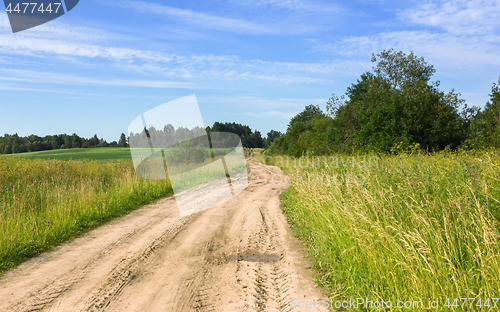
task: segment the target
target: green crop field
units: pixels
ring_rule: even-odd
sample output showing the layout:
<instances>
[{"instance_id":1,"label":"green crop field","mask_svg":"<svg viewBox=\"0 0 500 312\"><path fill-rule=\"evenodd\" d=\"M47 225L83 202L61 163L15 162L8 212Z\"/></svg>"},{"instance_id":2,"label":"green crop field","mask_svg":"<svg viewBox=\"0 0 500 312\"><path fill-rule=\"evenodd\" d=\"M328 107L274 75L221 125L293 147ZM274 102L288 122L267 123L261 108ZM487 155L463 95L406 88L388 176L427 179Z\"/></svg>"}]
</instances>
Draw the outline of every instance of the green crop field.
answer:
<instances>
[{"instance_id":1,"label":"green crop field","mask_svg":"<svg viewBox=\"0 0 500 312\"><path fill-rule=\"evenodd\" d=\"M103 147L101 148L85 148L63 149L35 152L24 153L4 155L0 155L0 157L11 157L18 158L18 157L30 159L40 159L49 160L53 159L58 160L94 160L102 162L121 160L131 160L130 149L128 148L123 148Z\"/></svg>"}]
</instances>

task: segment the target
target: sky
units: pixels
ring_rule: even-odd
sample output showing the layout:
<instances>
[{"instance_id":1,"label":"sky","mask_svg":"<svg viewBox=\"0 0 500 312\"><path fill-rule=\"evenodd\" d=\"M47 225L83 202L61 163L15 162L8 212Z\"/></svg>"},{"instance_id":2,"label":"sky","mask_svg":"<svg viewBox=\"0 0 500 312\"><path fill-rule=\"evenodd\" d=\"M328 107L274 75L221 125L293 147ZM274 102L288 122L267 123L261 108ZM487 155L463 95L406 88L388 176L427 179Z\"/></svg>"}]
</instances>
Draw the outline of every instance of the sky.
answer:
<instances>
[{"instance_id":1,"label":"sky","mask_svg":"<svg viewBox=\"0 0 500 312\"><path fill-rule=\"evenodd\" d=\"M447 92L454 88L470 106L484 107L494 82L498 81L500 74L500 0L406 1L378 0L329 1L311 0L207 0L203 1L115 0L82 0L74 9L58 19L28 30L13 34L5 11L0 11L0 135L17 133L21 136L75 133L86 138L96 134L109 142L119 139L120 135L137 116L164 103L195 94L206 127L217 121L241 123L261 132L264 136L272 129L284 132L290 119L310 104L319 105L323 110L332 94L340 95L366 71L372 70L371 55L391 48L424 57L437 70L431 81L441 81L440 89Z\"/></svg>"}]
</instances>

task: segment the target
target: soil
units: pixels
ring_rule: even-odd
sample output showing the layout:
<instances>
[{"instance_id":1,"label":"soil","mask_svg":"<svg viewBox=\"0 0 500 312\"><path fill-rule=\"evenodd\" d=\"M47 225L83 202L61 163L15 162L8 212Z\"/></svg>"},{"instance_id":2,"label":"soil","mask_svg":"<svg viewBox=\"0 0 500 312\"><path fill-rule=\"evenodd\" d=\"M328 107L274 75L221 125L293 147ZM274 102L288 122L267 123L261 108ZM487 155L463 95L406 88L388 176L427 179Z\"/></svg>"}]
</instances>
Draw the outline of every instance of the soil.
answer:
<instances>
[{"instance_id":1,"label":"soil","mask_svg":"<svg viewBox=\"0 0 500 312\"><path fill-rule=\"evenodd\" d=\"M141 208L24 263L0 276L0 311L209 311L318 311L319 309L306 309L292 308L291 300L306 302L322 298L321 291L313 282L314 276L310 270L304 247L291 236L291 231L279 207L278 195L286 189L285 179L280 169L248 160L249 173L247 187L235 197L208 210L181 217L174 198L167 198Z\"/></svg>"}]
</instances>

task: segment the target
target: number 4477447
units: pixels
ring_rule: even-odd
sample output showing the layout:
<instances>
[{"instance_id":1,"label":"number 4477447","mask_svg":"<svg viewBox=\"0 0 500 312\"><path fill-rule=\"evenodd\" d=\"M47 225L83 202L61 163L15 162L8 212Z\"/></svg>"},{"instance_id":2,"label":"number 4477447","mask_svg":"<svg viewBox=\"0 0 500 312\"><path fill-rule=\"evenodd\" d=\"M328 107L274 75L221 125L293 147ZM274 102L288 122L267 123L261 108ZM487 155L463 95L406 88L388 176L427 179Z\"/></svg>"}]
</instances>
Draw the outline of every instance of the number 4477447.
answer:
<instances>
[{"instance_id":1,"label":"number 4477447","mask_svg":"<svg viewBox=\"0 0 500 312\"><path fill-rule=\"evenodd\" d=\"M62 4L63 3L49 3L46 7L43 3L37 4L39 3L19 3L12 9L12 3L9 3L6 9L7 12L12 14L14 12L20 14L40 14L37 12L44 13L49 13L49 14L53 13L57 14Z\"/></svg>"}]
</instances>

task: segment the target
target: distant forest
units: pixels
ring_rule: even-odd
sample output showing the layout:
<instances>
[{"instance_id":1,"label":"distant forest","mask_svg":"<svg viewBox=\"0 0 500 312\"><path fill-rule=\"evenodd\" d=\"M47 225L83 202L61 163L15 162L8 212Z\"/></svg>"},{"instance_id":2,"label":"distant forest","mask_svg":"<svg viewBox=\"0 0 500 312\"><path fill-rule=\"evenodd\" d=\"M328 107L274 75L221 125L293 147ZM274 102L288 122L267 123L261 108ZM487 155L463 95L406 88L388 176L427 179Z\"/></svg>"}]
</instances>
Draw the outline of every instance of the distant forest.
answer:
<instances>
[{"instance_id":1,"label":"distant forest","mask_svg":"<svg viewBox=\"0 0 500 312\"><path fill-rule=\"evenodd\" d=\"M116 147L127 147L128 145L127 139L123 133L118 142L114 141L110 143L96 135L93 137L88 139L81 137L75 133L71 135L64 134L54 135L49 135L42 137L35 135L31 135L27 137L21 137L16 134L11 135L7 134L0 138L0 154L8 154L30 152L59 149L76 148Z\"/></svg>"},{"instance_id":2,"label":"distant forest","mask_svg":"<svg viewBox=\"0 0 500 312\"><path fill-rule=\"evenodd\" d=\"M81 137L75 133L71 135L65 134L53 135L49 135L42 137L36 135L32 135L25 137L21 137L16 134L0 136L0 154L8 154L30 152L59 149L78 148L120 147L129 147L129 139L123 132L118 141L113 141L109 143L102 138L98 138L97 134L93 137L88 139ZM212 127L207 127L206 130L209 133L213 131L220 132L231 132L239 135L242 141L243 146L249 148L266 148L270 146L274 140L278 138L283 134L278 131L271 130L264 139L259 131L253 131L250 127L236 123L223 123L215 122ZM153 127L146 132L157 131Z\"/></svg>"}]
</instances>

